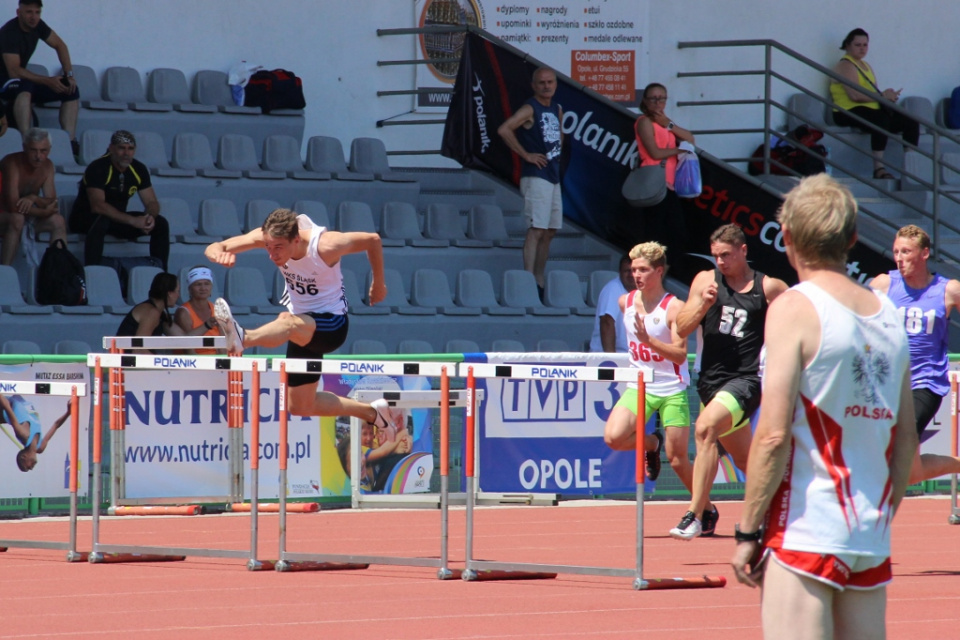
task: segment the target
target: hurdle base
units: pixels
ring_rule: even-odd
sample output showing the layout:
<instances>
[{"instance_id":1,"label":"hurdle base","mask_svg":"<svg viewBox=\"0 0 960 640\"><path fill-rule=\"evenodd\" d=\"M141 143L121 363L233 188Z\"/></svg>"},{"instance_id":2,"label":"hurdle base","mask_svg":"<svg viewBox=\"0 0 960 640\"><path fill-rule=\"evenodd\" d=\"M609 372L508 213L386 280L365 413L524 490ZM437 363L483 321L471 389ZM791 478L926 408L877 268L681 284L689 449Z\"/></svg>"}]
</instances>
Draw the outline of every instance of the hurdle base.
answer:
<instances>
[{"instance_id":1,"label":"hurdle base","mask_svg":"<svg viewBox=\"0 0 960 640\"><path fill-rule=\"evenodd\" d=\"M68 551L66 558L67 562L81 562L88 561L90 553L88 552Z\"/></svg>"},{"instance_id":2,"label":"hurdle base","mask_svg":"<svg viewBox=\"0 0 960 640\"><path fill-rule=\"evenodd\" d=\"M187 516L200 515L203 511L202 506L197 505L162 506L157 505L155 506L113 506L108 508L108 515L115 516Z\"/></svg>"},{"instance_id":3,"label":"hurdle base","mask_svg":"<svg viewBox=\"0 0 960 640\"><path fill-rule=\"evenodd\" d=\"M461 579L465 581L487 581L510 580L528 580L555 579L558 574L551 572L516 571L504 570L479 570L468 569L462 571Z\"/></svg>"},{"instance_id":4,"label":"hurdle base","mask_svg":"<svg viewBox=\"0 0 960 640\"><path fill-rule=\"evenodd\" d=\"M6 547L0 547L0 553L9 551L8 550L8 548Z\"/></svg>"},{"instance_id":5,"label":"hurdle base","mask_svg":"<svg viewBox=\"0 0 960 640\"><path fill-rule=\"evenodd\" d=\"M463 570L459 569L453 569L444 567L437 570L437 578L440 580L461 579L462 577Z\"/></svg>"},{"instance_id":6,"label":"hurdle base","mask_svg":"<svg viewBox=\"0 0 960 640\"><path fill-rule=\"evenodd\" d=\"M948 518L948 523L952 525L956 525L960 524L960 513L954 511Z\"/></svg>"},{"instance_id":7,"label":"hurdle base","mask_svg":"<svg viewBox=\"0 0 960 640\"><path fill-rule=\"evenodd\" d=\"M322 571L359 570L367 569L370 564L362 563L328 562L308 561L293 561L281 560L275 563L275 570L279 572Z\"/></svg>"},{"instance_id":8,"label":"hurdle base","mask_svg":"<svg viewBox=\"0 0 960 640\"><path fill-rule=\"evenodd\" d=\"M312 513L320 510L320 504L311 502L286 503L286 513ZM279 503L258 503L257 508L259 513L279 513ZM252 505L249 503L234 503L229 505L229 512L247 513L252 511Z\"/></svg>"},{"instance_id":9,"label":"hurdle base","mask_svg":"<svg viewBox=\"0 0 960 640\"><path fill-rule=\"evenodd\" d=\"M275 570L277 562L273 560L260 560L250 559L246 566L249 571L266 571Z\"/></svg>"},{"instance_id":10,"label":"hurdle base","mask_svg":"<svg viewBox=\"0 0 960 640\"><path fill-rule=\"evenodd\" d=\"M91 564L104 563L102 564L115 563L148 562L165 562L184 561L187 556L179 555L145 554L131 553L112 553L90 552L88 560Z\"/></svg>"},{"instance_id":11,"label":"hurdle base","mask_svg":"<svg viewBox=\"0 0 960 640\"><path fill-rule=\"evenodd\" d=\"M646 579L636 578L633 584L635 590L657 590L680 589L713 588L723 588L726 584L726 578L722 576L702 576L698 578L656 578Z\"/></svg>"}]
</instances>

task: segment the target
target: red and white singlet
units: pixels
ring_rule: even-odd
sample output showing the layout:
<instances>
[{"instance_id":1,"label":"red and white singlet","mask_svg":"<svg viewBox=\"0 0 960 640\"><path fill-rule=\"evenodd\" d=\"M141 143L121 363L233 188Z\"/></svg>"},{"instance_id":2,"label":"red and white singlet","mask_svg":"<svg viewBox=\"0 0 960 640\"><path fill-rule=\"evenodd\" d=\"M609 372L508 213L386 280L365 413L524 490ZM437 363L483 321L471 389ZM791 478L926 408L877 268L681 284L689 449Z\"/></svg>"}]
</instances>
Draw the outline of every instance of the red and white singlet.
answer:
<instances>
[{"instance_id":1,"label":"red and white singlet","mask_svg":"<svg viewBox=\"0 0 960 640\"><path fill-rule=\"evenodd\" d=\"M686 361L681 365L675 364L655 352L647 345L638 340L635 329L636 310L634 306L635 297L641 292L634 290L627 295L624 313L624 323L627 339L629 356L632 366L649 368L653 370L653 382L646 383L646 392L651 395L665 397L684 391L690 383L689 367ZM674 297L671 293L666 293L653 311L644 317L644 322L647 332L650 336L668 344L672 341L671 333L667 320L667 306ZM628 387L635 388L636 383L629 383Z\"/></svg>"}]
</instances>

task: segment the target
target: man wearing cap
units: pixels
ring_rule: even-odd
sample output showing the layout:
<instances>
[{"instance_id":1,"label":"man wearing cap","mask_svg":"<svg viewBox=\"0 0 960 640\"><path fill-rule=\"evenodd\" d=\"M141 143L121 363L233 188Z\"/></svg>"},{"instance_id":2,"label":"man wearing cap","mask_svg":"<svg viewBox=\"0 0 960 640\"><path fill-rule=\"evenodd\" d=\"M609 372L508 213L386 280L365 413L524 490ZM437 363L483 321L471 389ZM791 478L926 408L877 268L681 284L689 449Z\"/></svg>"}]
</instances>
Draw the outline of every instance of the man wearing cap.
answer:
<instances>
[{"instance_id":1,"label":"man wearing cap","mask_svg":"<svg viewBox=\"0 0 960 640\"><path fill-rule=\"evenodd\" d=\"M16 125L24 137L32 125L32 107L34 103L43 104L57 101L61 102L59 117L61 127L69 134L74 155L80 154L76 138L76 129L79 104L79 94L74 76L73 67L67 45L41 18L42 0L19 0L16 17L0 27L0 53L4 62L0 67L0 98L7 104L11 103ZM26 67L40 39L55 50L62 68L62 75L46 77L29 71Z\"/></svg>"},{"instance_id":2,"label":"man wearing cap","mask_svg":"<svg viewBox=\"0 0 960 640\"><path fill-rule=\"evenodd\" d=\"M85 233L85 265L100 265L103 255L104 238L107 234L132 241L144 235L150 235L150 255L159 260L166 272L170 248L169 223L159 214L160 206L151 183L150 172L144 164L135 159L136 141L132 133L119 129L112 136L106 154L90 163L79 185L79 191L70 216L70 230L75 233ZM139 195L144 211L127 211L128 202L133 195Z\"/></svg>"}]
</instances>

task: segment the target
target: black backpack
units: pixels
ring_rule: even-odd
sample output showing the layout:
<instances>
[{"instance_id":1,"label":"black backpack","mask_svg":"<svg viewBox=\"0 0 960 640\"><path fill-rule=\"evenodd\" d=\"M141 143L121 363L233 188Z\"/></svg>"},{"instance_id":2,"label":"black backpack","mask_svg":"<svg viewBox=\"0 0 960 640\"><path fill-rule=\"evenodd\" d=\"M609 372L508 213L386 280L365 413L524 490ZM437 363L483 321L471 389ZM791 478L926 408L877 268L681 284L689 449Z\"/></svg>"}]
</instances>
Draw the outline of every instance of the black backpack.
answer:
<instances>
[{"instance_id":1,"label":"black backpack","mask_svg":"<svg viewBox=\"0 0 960 640\"><path fill-rule=\"evenodd\" d=\"M254 73L250 78L245 88L244 99L244 106L260 107L264 114L276 109L303 109L306 105L303 92L301 79L292 72L282 69L275 69L271 71L264 70Z\"/></svg>"},{"instance_id":2,"label":"black backpack","mask_svg":"<svg viewBox=\"0 0 960 640\"><path fill-rule=\"evenodd\" d=\"M45 305L55 304L69 306L86 305L88 302L83 264L67 249L65 242L59 238L45 250L37 270L35 298L38 304Z\"/></svg>"}]
</instances>

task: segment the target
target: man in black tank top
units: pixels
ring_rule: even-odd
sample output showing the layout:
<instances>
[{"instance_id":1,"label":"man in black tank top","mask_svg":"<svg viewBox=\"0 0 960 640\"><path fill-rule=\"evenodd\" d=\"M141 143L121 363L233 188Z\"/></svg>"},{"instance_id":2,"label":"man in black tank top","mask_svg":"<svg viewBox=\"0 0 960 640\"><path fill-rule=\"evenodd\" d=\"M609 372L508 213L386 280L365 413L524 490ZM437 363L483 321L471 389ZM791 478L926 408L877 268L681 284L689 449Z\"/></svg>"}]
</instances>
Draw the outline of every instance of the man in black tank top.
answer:
<instances>
[{"instance_id":1,"label":"man in black tank top","mask_svg":"<svg viewBox=\"0 0 960 640\"><path fill-rule=\"evenodd\" d=\"M681 336L686 337L699 327L702 331L700 370L698 384L701 406L695 429L696 449L692 497L689 509L670 535L686 541L701 535L713 535L719 514L708 500L719 458L718 441L733 456L735 464L744 470L752 437L748 420L760 403L759 359L763 343L765 318L769 302L788 288L784 282L753 270L747 262L746 238L739 226L728 224L717 229L711 236L710 251L717 264L717 269L700 272L692 283L689 297L677 318L677 328Z\"/></svg>"}]
</instances>

